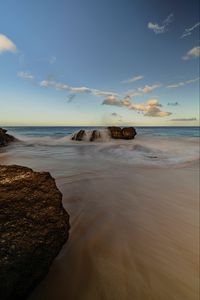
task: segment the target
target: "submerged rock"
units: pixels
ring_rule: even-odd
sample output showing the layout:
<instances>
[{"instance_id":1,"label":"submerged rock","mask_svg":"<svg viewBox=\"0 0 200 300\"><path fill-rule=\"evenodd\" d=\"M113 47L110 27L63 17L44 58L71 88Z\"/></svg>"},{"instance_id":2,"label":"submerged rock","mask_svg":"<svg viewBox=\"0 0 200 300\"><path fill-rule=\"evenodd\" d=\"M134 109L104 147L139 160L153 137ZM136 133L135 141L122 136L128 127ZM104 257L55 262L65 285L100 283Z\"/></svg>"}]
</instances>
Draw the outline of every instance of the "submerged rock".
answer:
<instances>
[{"instance_id":1,"label":"submerged rock","mask_svg":"<svg viewBox=\"0 0 200 300\"><path fill-rule=\"evenodd\" d=\"M62 195L56 186L55 181L48 172L34 172L27 167L15 166L0 166L0 245L1 249L0 256L0 300L25 299L28 294L46 275L53 260L57 255L63 245L67 240L69 227L69 216L62 206Z\"/></svg>"},{"instance_id":2,"label":"submerged rock","mask_svg":"<svg viewBox=\"0 0 200 300\"><path fill-rule=\"evenodd\" d=\"M11 142L17 141L16 140L13 136L6 133L7 131L7 130L0 128L0 147L2 146L6 146Z\"/></svg>"}]
</instances>

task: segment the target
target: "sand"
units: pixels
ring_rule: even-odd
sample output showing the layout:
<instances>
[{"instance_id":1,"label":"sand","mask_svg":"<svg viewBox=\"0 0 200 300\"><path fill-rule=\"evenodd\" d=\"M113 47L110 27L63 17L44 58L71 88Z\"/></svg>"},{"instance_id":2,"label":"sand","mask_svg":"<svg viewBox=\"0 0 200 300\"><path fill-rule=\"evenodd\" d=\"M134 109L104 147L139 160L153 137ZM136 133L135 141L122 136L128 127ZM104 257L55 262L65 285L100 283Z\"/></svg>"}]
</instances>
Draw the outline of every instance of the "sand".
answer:
<instances>
[{"instance_id":1,"label":"sand","mask_svg":"<svg viewBox=\"0 0 200 300\"><path fill-rule=\"evenodd\" d=\"M71 228L69 240L52 266L48 276L33 293L28 300L52 300L77 299L84 300L107 299L111 300L132 299L193 300L198 298L198 225L199 219L198 214L199 210L198 197L198 169L193 166L177 168L142 168L118 166L105 173L79 175L79 179L72 177L58 179L57 183L64 195L63 202L71 217Z\"/></svg>"},{"instance_id":2,"label":"sand","mask_svg":"<svg viewBox=\"0 0 200 300\"><path fill-rule=\"evenodd\" d=\"M57 147L41 145L18 145L6 148L6 152L0 153L0 163L25 165L36 170L48 170L56 178L56 182L63 194L63 203L70 216L71 227L69 240L53 263L48 275L30 295L29 300L150 300L197 300L199 289L199 248L199 163L196 159L192 163L188 162L198 153L198 144L191 143L191 139L186 143L168 140L159 140L153 141L158 159L151 158L148 153L155 155L154 148L149 150L139 138L132 144L69 144ZM162 148L169 152L159 152ZM186 152L187 158L182 161ZM137 142L137 152L135 147Z\"/></svg>"}]
</instances>

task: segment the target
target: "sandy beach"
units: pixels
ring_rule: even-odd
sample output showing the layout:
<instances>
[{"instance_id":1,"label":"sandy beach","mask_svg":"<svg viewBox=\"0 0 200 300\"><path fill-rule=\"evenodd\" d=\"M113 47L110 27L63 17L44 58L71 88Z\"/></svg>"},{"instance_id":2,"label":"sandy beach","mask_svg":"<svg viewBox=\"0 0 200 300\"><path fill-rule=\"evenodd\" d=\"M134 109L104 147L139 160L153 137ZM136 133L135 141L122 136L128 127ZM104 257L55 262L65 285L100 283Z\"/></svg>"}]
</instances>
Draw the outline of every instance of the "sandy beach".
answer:
<instances>
[{"instance_id":1,"label":"sandy beach","mask_svg":"<svg viewBox=\"0 0 200 300\"><path fill-rule=\"evenodd\" d=\"M198 259L199 193L198 189L199 177L198 161L175 165L157 166L132 165L118 160L105 160L101 157L95 159L87 145L83 145L77 148L76 160L70 158L69 152L67 161L59 158L53 161L50 157L42 160L42 156L25 154L15 149L1 155L0 163L5 164L17 163L27 165L36 169L48 169L56 179L57 185L63 194L63 203L70 216L71 231L68 241L54 262L47 277L33 292L29 300L57 300L71 299L92 300L108 299L115 300L128 299L197 300L199 288L198 269L199 263Z\"/></svg>"}]
</instances>

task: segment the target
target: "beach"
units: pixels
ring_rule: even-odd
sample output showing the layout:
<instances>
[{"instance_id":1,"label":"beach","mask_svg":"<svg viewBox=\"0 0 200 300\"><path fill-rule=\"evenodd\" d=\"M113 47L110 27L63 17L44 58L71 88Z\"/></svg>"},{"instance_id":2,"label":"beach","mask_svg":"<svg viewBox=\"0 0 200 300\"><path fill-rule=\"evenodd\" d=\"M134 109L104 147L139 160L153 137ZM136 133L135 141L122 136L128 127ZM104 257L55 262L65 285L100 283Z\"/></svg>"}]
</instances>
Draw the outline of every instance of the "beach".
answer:
<instances>
[{"instance_id":1,"label":"beach","mask_svg":"<svg viewBox=\"0 0 200 300\"><path fill-rule=\"evenodd\" d=\"M130 299L158 299L191 300L198 299L199 285L199 255L198 241L199 231L199 181L198 138L189 136L153 136L137 136L134 141L104 141L99 143L79 142L72 142L69 138L61 137L52 140L50 136L23 136L24 143L10 146L0 153L0 164L18 164L27 166L37 170L50 171L63 195L63 204L70 216L70 232L69 239L54 262L47 276L39 286L30 294L29 300L78 299L84 300L97 299L109 299L113 300Z\"/></svg>"}]
</instances>

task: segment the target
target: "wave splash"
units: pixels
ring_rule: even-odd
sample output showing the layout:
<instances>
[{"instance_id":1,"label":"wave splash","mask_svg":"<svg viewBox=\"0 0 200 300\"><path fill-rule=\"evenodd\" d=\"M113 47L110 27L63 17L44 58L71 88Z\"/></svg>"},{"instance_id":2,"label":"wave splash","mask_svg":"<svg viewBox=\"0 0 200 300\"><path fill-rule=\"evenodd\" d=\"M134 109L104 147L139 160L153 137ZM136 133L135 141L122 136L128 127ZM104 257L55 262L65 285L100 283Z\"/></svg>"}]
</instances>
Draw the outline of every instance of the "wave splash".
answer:
<instances>
[{"instance_id":1,"label":"wave splash","mask_svg":"<svg viewBox=\"0 0 200 300\"><path fill-rule=\"evenodd\" d=\"M139 135L133 140L119 140L111 139L107 129L100 129L100 138L99 138L91 143L90 141L92 133L92 130L85 130L85 134L82 141L76 141L72 140L72 136L76 133L61 136L57 135L33 136L22 135L15 136L21 141L21 145L25 149L21 149L22 153L28 147L31 151L35 151L39 154L42 148L44 154L45 149L49 153L56 157L57 153L62 157L66 159L69 154L74 156L74 160L79 153L79 152L84 153L94 159L113 160L125 163L137 165L150 165L161 166L177 164L182 164L194 161L199 159L199 143L197 138L191 137L158 137ZM16 145L16 149L20 146L19 145Z\"/></svg>"}]
</instances>

